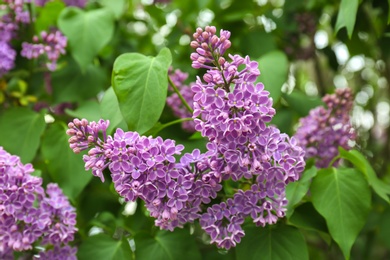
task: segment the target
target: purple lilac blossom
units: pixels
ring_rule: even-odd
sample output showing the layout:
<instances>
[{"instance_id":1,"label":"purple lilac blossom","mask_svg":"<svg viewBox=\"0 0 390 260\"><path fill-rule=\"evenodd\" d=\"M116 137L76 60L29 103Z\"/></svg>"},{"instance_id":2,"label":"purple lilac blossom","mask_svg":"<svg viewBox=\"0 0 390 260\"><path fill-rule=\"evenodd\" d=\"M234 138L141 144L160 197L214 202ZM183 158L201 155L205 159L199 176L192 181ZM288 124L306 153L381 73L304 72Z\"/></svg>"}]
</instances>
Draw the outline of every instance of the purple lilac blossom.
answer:
<instances>
[{"instance_id":1,"label":"purple lilac blossom","mask_svg":"<svg viewBox=\"0 0 390 260\"><path fill-rule=\"evenodd\" d=\"M202 68L208 69L203 78L204 82L198 77L196 82L192 89L194 93L194 112L193 116L196 130L209 139L209 148L213 147L215 154L210 159L210 164L214 166L214 174L223 180L231 179L236 182L242 179L255 180L251 189L246 191L240 190L234 196L233 200L221 203L219 207L213 205L201 218L205 218L210 221L201 221L201 227L212 237L212 242L226 249L236 245L244 234L241 225L245 217L250 216L256 224L261 225L276 223L277 219L285 215L287 201L285 195L285 187L289 182L298 180L305 166L303 149L297 145L296 140L281 132L275 127L267 125L275 114L269 92L265 90L263 83L256 83L256 79L260 75L257 62L251 61L249 56L229 55L230 62L222 56L230 46L230 32L221 30L220 37L217 36L215 27L209 26L204 29L198 28L190 45L197 51L191 54L192 66L197 69ZM222 205L225 209L224 214L216 216Z\"/></svg>"},{"instance_id":2,"label":"purple lilac blossom","mask_svg":"<svg viewBox=\"0 0 390 260\"><path fill-rule=\"evenodd\" d=\"M316 166L322 168L326 168L338 154L338 147L341 147L347 150L351 149L350 141L355 141L356 137L356 134L350 122L350 115L353 105L353 97L351 89L348 88L336 89L335 93L324 96L322 101L325 103L326 107L321 106L313 109L310 111L308 116L300 119L299 127L294 135L299 145L306 150L305 159L315 158L316 162ZM333 166L337 166L340 161L335 161Z\"/></svg>"},{"instance_id":3,"label":"purple lilac blossom","mask_svg":"<svg viewBox=\"0 0 390 260\"><path fill-rule=\"evenodd\" d=\"M10 47L8 43L1 41L0 42L0 77L1 77L8 72L14 67L14 63L16 56L16 51Z\"/></svg>"},{"instance_id":4,"label":"purple lilac blossom","mask_svg":"<svg viewBox=\"0 0 390 260\"><path fill-rule=\"evenodd\" d=\"M57 61L61 54L65 54L65 49L67 45L67 39L60 31L56 30L56 31L48 33L43 30L40 35L41 36L41 40L36 36L33 37L33 43L29 43L25 42L22 43L22 47L21 56L25 57L28 59L36 59L43 55L45 55L48 61L46 64L48 70L53 71L57 68Z\"/></svg>"},{"instance_id":5,"label":"purple lilac blossom","mask_svg":"<svg viewBox=\"0 0 390 260\"><path fill-rule=\"evenodd\" d=\"M172 230L176 227L181 227L188 222L192 222L199 217L201 201L210 202L211 198L215 198L217 193L222 187L214 176L205 176L209 169L207 156L198 150L183 155L180 162L176 162L175 155L180 155L184 147L180 145L176 145L174 140L164 140L160 137L155 138L142 136L135 132L125 132L118 128L113 136L107 135L106 132L109 122L102 120L98 122L89 122L84 119L80 120L76 119L70 123L67 132L70 137L70 147L77 153L83 150L90 149L88 155L84 155L85 166L86 170L92 169L92 173L103 181L105 180L103 173L104 169L109 168L116 192L128 201L134 201L138 198L143 199L152 217L156 218L155 224L165 229ZM99 139L99 132L102 132L103 139Z\"/></svg>"},{"instance_id":6,"label":"purple lilac blossom","mask_svg":"<svg viewBox=\"0 0 390 260\"><path fill-rule=\"evenodd\" d=\"M193 99L193 93L191 89L192 84L188 85L185 85L184 82L188 77L188 73L185 73L178 69L177 68L174 72L171 68L169 71L169 76L177 88L180 92L180 93L192 109L193 107L192 103ZM177 93L173 92L172 88L169 84L169 89L172 93L168 96L166 101L168 106L173 110L174 115L180 118L191 118L192 114L183 104ZM189 132L195 132L195 125L193 121L185 121L181 123L183 129Z\"/></svg>"},{"instance_id":7,"label":"purple lilac blossom","mask_svg":"<svg viewBox=\"0 0 390 260\"><path fill-rule=\"evenodd\" d=\"M229 55L230 63L222 56L230 46L230 32L221 30L220 37L215 35L216 31L215 27L206 27L205 31L199 28L194 35L195 39L190 45L197 50L191 56L194 68L207 68L207 73L203 76L204 82L199 78L192 87L195 129L209 140L206 153L202 153L197 149L182 155L178 162L175 157L180 156L183 146L175 144L173 140L141 136L137 133L117 129L113 137L106 134L109 121L89 122L84 119L74 119L68 126L70 148L76 153L88 149L88 155L84 155L85 168L104 181L103 171L108 167L117 192L129 202L141 197L152 217L156 218L155 224L161 228L171 230L198 219L203 230L211 236L211 242L219 247L229 249L239 243L245 234L241 226L247 217L251 217L254 223L261 226L272 224L285 215L287 201L285 194L285 187L289 182L298 180L305 166L303 149L297 145L296 140L281 132L275 127L267 125L275 113L269 93L265 91L262 83L255 83L260 73L256 62L238 55ZM252 182L249 190L240 189L230 198L217 204L209 205L222 189L222 182L229 179L238 182ZM184 74L177 74L178 78L183 78ZM178 80L173 77L173 81L176 85Z\"/></svg>"},{"instance_id":8,"label":"purple lilac blossom","mask_svg":"<svg viewBox=\"0 0 390 260\"><path fill-rule=\"evenodd\" d=\"M67 6L75 6L80 8L84 8L87 2L87 0L63 0L63 1L66 5ZM35 4L39 6L44 6L46 3L50 1L51 0L35 0Z\"/></svg>"},{"instance_id":9,"label":"purple lilac blossom","mask_svg":"<svg viewBox=\"0 0 390 260\"><path fill-rule=\"evenodd\" d=\"M12 11L14 19L13 19L15 23L22 23L26 24L30 23L30 16L29 11L24 8L24 4L26 3L30 3L30 0L4 0L4 1L7 5L8 8Z\"/></svg>"},{"instance_id":10,"label":"purple lilac blossom","mask_svg":"<svg viewBox=\"0 0 390 260\"><path fill-rule=\"evenodd\" d=\"M68 6L75 6L80 8L84 8L87 2L87 0L64 0L64 3Z\"/></svg>"},{"instance_id":11,"label":"purple lilac blossom","mask_svg":"<svg viewBox=\"0 0 390 260\"><path fill-rule=\"evenodd\" d=\"M42 178L31 175L34 170L31 164L22 164L19 157L9 154L0 146L0 259L12 259L14 250L20 252L33 249L39 241L41 246L52 245L61 247L71 241L77 229L75 228L76 220L75 209L70 205L68 200L63 194L57 184L48 184L46 193L42 186Z\"/></svg>"}]
</instances>

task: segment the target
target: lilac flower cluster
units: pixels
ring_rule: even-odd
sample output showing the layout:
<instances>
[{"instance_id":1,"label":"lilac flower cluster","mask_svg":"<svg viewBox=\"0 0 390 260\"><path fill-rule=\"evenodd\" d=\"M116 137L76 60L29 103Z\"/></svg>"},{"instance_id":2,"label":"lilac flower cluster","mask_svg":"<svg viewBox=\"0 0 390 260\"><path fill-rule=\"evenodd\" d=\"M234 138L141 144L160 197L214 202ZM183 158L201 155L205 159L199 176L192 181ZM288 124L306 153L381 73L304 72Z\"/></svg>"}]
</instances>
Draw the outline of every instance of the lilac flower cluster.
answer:
<instances>
[{"instance_id":1,"label":"lilac flower cluster","mask_svg":"<svg viewBox=\"0 0 390 260\"><path fill-rule=\"evenodd\" d=\"M41 40L36 36L33 37L33 43L29 43L25 42L22 43L22 47L21 56L25 57L29 59L36 59L44 55L46 56L48 61L46 65L50 71L54 71L57 66L57 61L61 54L65 54L65 49L67 45L67 38L59 31L58 30L48 33L46 31L42 31L40 35L41 36Z\"/></svg>"},{"instance_id":2,"label":"lilac flower cluster","mask_svg":"<svg viewBox=\"0 0 390 260\"><path fill-rule=\"evenodd\" d=\"M206 173L210 167L207 162L206 154L201 154L199 150L195 150L190 154L186 153L177 163L175 156L180 154L184 147L180 145L176 145L174 141L169 139L165 140L159 137L155 138L142 136L135 132L125 132L118 128L113 136L107 136L106 132L109 122L102 120L90 123L84 119L80 120L76 119L69 124L67 132L70 137L70 146L76 153L92 147L84 158L86 170L92 169L92 174L104 181L103 169L109 168L116 192L128 201L133 201L140 197L144 201L151 215L156 218L155 224L162 228L171 230L188 222L192 222L199 217L200 204L210 202L221 188L216 177ZM99 139L99 132L102 132L103 139Z\"/></svg>"},{"instance_id":3,"label":"lilac flower cluster","mask_svg":"<svg viewBox=\"0 0 390 260\"><path fill-rule=\"evenodd\" d=\"M29 23L30 19L28 11L24 10L23 6L25 1L21 0L5 0L6 5L0 5L0 10L5 10L7 11L4 15L0 16L0 77L9 72L15 66L14 62L16 58L16 52L11 46L11 39L15 36L17 31L19 27L19 23Z\"/></svg>"},{"instance_id":4,"label":"lilac flower cluster","mask_svg":"<svg viewBox=\"0 0 390 260\"><path fill-rule=\"evenodd\" d=\"M299 145L306 150L305 159L314 158L316 161L316 166L322 168L326 168L338 154L338 147L340 146L347 150L351 149L350 142L356 140L356 134L350 122L350 115L353 105L353 97L351 89L347 88L337 89L334 94L324 96L323 98L326 108L321 106L313 109L310 111L308 116L300 119L299 127L294 135ZM335 161L333 166L337 165L339 161Z\"/></svg>"},{"instance_id":5,"label":"lilac flower cluster","mask_svg":"<svg viewBox=\"0 0 390 260\"><path fill-rule=\"evenodd\" d=\"M70 258L62 258L66 255L58 255L61 259L75 259L76 249L67 245L68 242L72 241L76 230L76 215L75 210L70 204L68 200L63 194L57 184L47 184L46 194L42 186L42 178L31 175L34 170L31 164L23 165L20 161L19 157L11 155L0 146L0 259L13 259L13 252L16 251L20 252L34 249L37 244L44 247L47 245L53 245L56 254L65 253ZM40 253L43 256L50 253L52 251L45 251Z\"/></svg>"},{"instance_id":6,"label":"lilac flower cluster","mask_svg":"<svg viewBox=\"0 0 390 260\"><path fill-rule=\"evenodd\" d=\"M213 242L221 247L229 248L239 242L244 233L241 227L245 217L250 216L257 225L274 224L278 218L285 215L285 206L287 202L285 195L285 187L289 182L298 180L301 173L304 169L305 163L303 159L304 152L296 143L295 138L290 138L272 126L267 126L276 112L272 107L272 99L268 97L269 92L265 90L262 83L256 83L256 79L260 75L257 62L251 61L248 56L244 58L238 55L229 55L230 63L222 56L230 46L230 32L220 30L220 38L216 34L216 27L209 26L203 30L199 27L194 35L194 40L190 45L197 50L191 54L193 68L204 68L208 69L203 78L204 82L198 77L196 82L192 89L194 93L194 115L195 129L210 140L209 146L215 147L215 153L210 159L210 164L215 167L215 174L223 180L230 178L235 181L244 179L255 180L250 189L246 191L240 190L235 194L233 198L219 204L213 205L201 218L201 226L211 237Z\"/></svg>"},{"instance_id":7,"label":"lilac flower cluster","mask_svg":"<svg viewBox=\"0 0 390 260\"><path fill-rule=\"evenodd\" d=\"M177 68L174 72L171 68L168 75L179 91L182 96L190 107L193 108L192 104L193 98L193 93L191 89L192 84L188 85L185 85L184 82L188 77L188 73L185 73L178 69ZM166 101L168 106L172 109L174 115L180 118L191 118L192 114L183 104L177 93L173 92L172 86L169 85L169 89L172 93L168 96ZM195 132L195 125L193 121L185 121L181 123L183 129L189 132Z\"/></svg>"},{"instance_id":8,"label":"lilac flower cluster","mask_svg":"<svg viewBox=\"0 0 390 260\"><path fill-rule=\"evenodd\" d=\"M245 233L241 227L246 217L251 217L256 225L272 224L285 215L286 198L285 187L289 182L298 180L305 166L303 149L297 146L295 139L283 134L275 127L267 125L275 114L269 94L261 83L255 83L259 74L258 65L247 57L243 58L238 55L230 55L231 63L222 56L230 46L229 31L221 31L220 37L215 35L216 27L206 27L205 31L199 28L194 35L195 39L191 44L197 51L191 55L193 67L208 69L201 82L200 77L191 88L193 92L193 117L196 130L209 140L206 153L202 153L197 149L183 155L177 163L175 156L179 156L184 147L176 144L173 140L141 136L137 133L117 130L113 137L106 135L109 121L90 122L76 119L69 123L67 133L70 137L70 147L76 153L89 148L88 154L84 156L86 170L92 169L92 174L104 180L103 170L109 168L116 191L128 201L140 198L144 201L151 215L156 218L155 225L171 230L184 224L199 219L201 227L210 235L211 241L219 247L228 249L240 242ZM234 194L222 194L222 182L229 179L238 182L238 191ZM178 73L171 80L178 85L186 75ZM212 201L219 201L218 194L223 198L231 196L227 200L207 206ZM249 185L247 190L239 189Z\"/></svg>"}]
</instances>

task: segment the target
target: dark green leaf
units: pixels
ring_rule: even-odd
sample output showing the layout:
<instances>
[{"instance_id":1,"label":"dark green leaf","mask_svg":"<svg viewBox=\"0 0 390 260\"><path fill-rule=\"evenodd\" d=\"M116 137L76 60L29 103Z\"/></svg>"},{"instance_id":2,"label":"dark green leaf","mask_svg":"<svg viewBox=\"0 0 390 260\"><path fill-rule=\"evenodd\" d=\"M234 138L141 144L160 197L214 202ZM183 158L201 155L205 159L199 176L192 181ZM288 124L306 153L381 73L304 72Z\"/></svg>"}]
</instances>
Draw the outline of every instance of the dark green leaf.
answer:
<instances>
[{"instance_id":1,"label":"dark green leaf","mask_svg":"<svg viewBox=\"0 0 390 260\"><path fill-rule=\"evenodd\" d=\"M185 260L201 259L200 253L197 247L193 236L191 236L188 230L184 229L175 229L173 232L162 230L157 231L156 235L152 236L149 232L140 232L135 235L135 242L136 248L135 253L136 259L151 259L168 260L187 259Z\"/></svg>"},{"instance_id":2,"label":"dark green leaf","mask_svg":"<svg viewBox=\"0 0 390 260\"><path fill-rule=\"evenodd\" d=\"M357 10L358 10L359 0L342 0L340 6L335 27L335 32L337 33L342 27L346 27L349 38L351 38L356 20Z\"/></svg>"},{"instance_id":3,"label":"dark green leaf","mask_svg":"<svg viewBox=\"0 0 390 260\"><path fill-rule=\"evenodd\" d=\"M107 130L107 133L112 133L113 130L117 127L121 128L122 130L127 131L127 127L126 122L125 122L120 110L118 101L114 91L112 87L108 88L110 89L107 89L100 103L101 118L110 120L110 124Z\"/></svg>"},{"instance_id":4,"label":"dark green leaf","mask_svg":"<svg viewBox=\"0 0 390 260\"><path fill-rule=\"evenodd\" d=\"M67 36L72 55L82 69L84 71L93 60L98 53L110 40L113 35L114 29L114 16L112 12L107 9L97 9L86 12L77 7L68 7L62 11L58 19L58 25L61 31Z\"/></svg>"},{"instance_id":5,"label":"dark green leaf","mask_svg":"<svg viewBox=\"0 0 390 260\"><path fill-rule=\"evenodd\" d=\"M127 123L130 130L139 132L141 134L153 127L158 120L163 110L166 100L168 82L167 77L168 69L171 63L171 53L167 48L163 48L156 57L150 57L137 53L129 53L119 56L114 63L112 78L112 85L118 99L120 109Z\"/></svg>"},{"instance_id":6,"label":"dark green leaf","mask_svg":"<svg viewBox=\"0 0 390 260\"><path fill-rule=\"evenodd\" d=\"M133 253L130 248L129 243L124 237L122 240L116 240L112 238L105 234L99 234L92 236L88 237L80 246L78 250L77 256L79 260L92 260L124 260L133 259Z\"/></svg>"},{"instance_id":7,"label":"dark green leaf","mask_svg":"<svg viewBox=\"0 0 390 260\"><path fill-rule=\"evenodd\" d=\"M339 150L341 157L349 161L360 171L365 175L369 184L377 194L387 202L390 203L389 194L390 196L390 184L388 184L379 179L375 173L374 169L372 168L370 164L362 154L356 150L347 151L340 147Z\"/></svg>"},{"instance_id":8,"label":"dark green leaf","mask_svg":"<svg viewBox=\"0 0 390 260\"><path fill-rule=\"evenodd\" d=\"M282 95L292 109L297 112L300 116L307 116L310 110L318 106L324 105L320 98L312 98L307 96L301 92L297 91L293 91L292 93L288 94L284 94Z\"/></svg>"},{"instance_id":9,"label":"dark green leaf","mask_svg":"<svg viewBox=\"0 0 390 260\"><path fill-rule=\"evenodd\" d=\"M258 60L259 64L259 69L261 74L258 79L258 80L264 84L266 90L268 90L275 103L278 101L281 95L281 91L282 85L286 82L287 78L288 70L288 61L286 56L283 52L279 51L273 51L268 53L263 56Z\"/></svg>"},{"instance_id":10,"label":"dark green leaf","mask_svg":"<svg viewBox=\"0 0 390 260\"><path fill-rule=\"evenodd\" d=\"M59 123L54 123L45 133L42 140L42 146L41 146L43 158L47 166L50 176L62 189L66 195L72 199L75 199L85 187L92 177L92 174L84 169L84 162L81 154L74 154L72 150L69 147L68 138L70 137L66 135L67 126Z\"/></svg>"},{"instance_id":11,"label":"dark green leaf","mask_svg":"<svg viewBox=\"0 0 390 260\"><path fill-rule=\"evenodd\" d=\"M301 202L302 198L306 195L309 189L311 182L312 178L317 174L317 168L315 167L311 167L311 168L302 173L301 179L298 181L289 183L286 188L286 196L288 200L287 211L287 217L291 216L291 215L294 211L294 207Z\"/></svg>"},{"instance_id":12,"label":"dark green leaf","mask_svg":"<svg viewBox=\"0 0 390 260\"><path fill-rule=\"evenodd\" d=\"M237 245L236 250L237 259L247 259L278 260L295 259L303 260L308 259L308 251L304 237L299 230L294 227L285 225L277 225L273 226L267 226L264 228L252 226L244 229L246 234L242 239L241 243Z\"/></svg>"},{"instance_id":13,"label":"dark green leaf","mask_svg":"<svg viewBox=\"0 0 390 260\"><path fill-rule=\"evenodd\" d=\"M317 175L313 180L310 190L312 195L312 201L315 208L326 220L328 228L332 237L340 247L345 257L349 259L351 248L357 236L365 224L371 205L371 194L367 182L362 174L357 170L350 168L339 169L333 168L319 170Z\"/></svg>"},{"instance_id":14,"label":"dark green leaf","mask_svg":"<svg viewBox=\"0 0 390 260\"><path fill-rule=\"evenodd\" d=\"M82 102L86 99L96 96L103 88L107 86L107 78L105 73L103 69L94 65L89 65L84 73L81 72L74 60L68 58L68 65L64 69L57 71L52 74L52 79L53 93L54 99L56 103L65 102Z\"/></svg>"},{"instance_id":15,"label":"dark green leaf","mask_svg":"<svg viewBox=\"0 0 390 260\"><path fill-rule=\"evenodd\" d=\"M328 230L325 219L317 212L313 206L313 204L309 202L305 202L297 207L292 215L289 219L289 223L290 223L299 228L303 228L309 230L320 231L318 232L328 233Z\"/></svg>"},{"instance_id":16,"label":"dark green leaf","mask_svg":"<svg viewBox=\"0 0 390 260\"><path fill-rule=\"evenodd\" d=\"M0 115L0 144L9 154L20 156L22 162L27 163L32 161L40 144L40 138L46 126L43 115L32 111L26 108L13 108L9 109Z\"/></svg>"}]
</instances>

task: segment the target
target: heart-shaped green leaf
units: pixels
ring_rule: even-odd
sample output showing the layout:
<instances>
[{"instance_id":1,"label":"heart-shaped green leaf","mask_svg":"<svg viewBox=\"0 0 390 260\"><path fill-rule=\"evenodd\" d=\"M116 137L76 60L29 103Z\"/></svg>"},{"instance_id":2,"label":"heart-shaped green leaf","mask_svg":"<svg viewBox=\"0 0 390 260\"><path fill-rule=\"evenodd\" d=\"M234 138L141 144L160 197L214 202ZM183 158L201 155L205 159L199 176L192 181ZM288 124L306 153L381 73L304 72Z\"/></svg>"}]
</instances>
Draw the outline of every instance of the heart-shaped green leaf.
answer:
<instances>
[{"instance_id":1,"label":"heart-shaped green leaf","mask_svg":"<svg viewBox=\"0 0 390 260\"><path fill-rule=\"evenodd\" d=\"M82 69L84 71L93 60L100 50L109 42L113 35L114 29L114 14L106 8L93 10L86 12L78 8L72 7L66 7L61 13L58 19L58 25L61 31L67 36L72 55Z\"/></svg>"},{"instance_id":2,"label":"heart-shaped green leaf","mask_svg":"<svg viewBox=\"0 0 390 260\"><path fill-rule=\"evenodd\" d=\"M273 51L264 55L258 60L259 64L259 69L261 74L258 79L258 80L264 84L265 89L270 92L270 97L272 97L275 104L278 101L281 95L282 85L286 82L288 73L288 61L286 56L283 52L277 51Z\"/></svg>"},{"instance_id":3,"label":"heart-shaped green leaf","mask_svg":"<svg viewBox=\"0 0 390 260\"><path fill-rule=\"evenodd\" d=\"M340 247L346 259L349 259L351 248L357 236L365 224L371 205L371 193L369 189L368 184L363 175L358 171L352 168L337 169L335 168L329 168L318 171L317 175L313 180L310 190L312 195L312 201L315 208L325 219L330 233L332 237Z\"/></svg>"},{"instance_id":4,"label":"heart-shaped green leaf","mask_svg":"<svg viewBox=\"0 0 390 260\"><path fill-rule=\"evenodd\" d=\"M8 153L20 156L22 162L27 163L32 161L40 144L40 138L46 126L43 115L32 111L26 108L19 107L9 109L0 115L0 144Z\"/></svg>"},{"instance_id":5,"label":"heart-shaped green leaf","mask_svg":"<svg viewBox=\"0 0 390 260\"><path fill-rule=\"evenodd\" d=\"M48 128L48 129L45 133L42 140L42 146L41 146L43 158L48 168L50 177L60 186L65 194L71 199L75 199L85 187L92 177L91 173L85 171L84 164L81 154L74 154L68 143L69 136L66 135L67 126L59 123L55 123Z\"/></svg>"},{"instance_id":6,"label":"heart-shaped green leaf","mask_svg":"<svg viewBox=\"0 0 390 260\"><path fill-rule=\"evenodd\" d=\"M190 260L201 259L200 253L196 245L194 237L190 235L189 231L186 229L177 229L173 232L159 230L155 236L153 236L148 232L140 232L136 234L134 239L135 241L136 249L135 251L136 259L159 259L170 260L183 259Z\"/></svg>"},{"instance_id":7,"label":"heart-shaped green leaf","mask_svg":"<svg viewBox=\"0 0 390 260\"><path fill-rule=\"evenodd\" d=\"M236 246L236 253L237 259L253 259L276 260L295 259L304 260L309 258L307 246L304 237L297 228L285 225L277 225L273 226L267 226L264 228L253 226L244 229L246 234L242 239L241 243Z\"/></svg>"},{"instance_id":8,"label":"heart-shaped green leaf","mask_svg":"<svg viewBox=\"0 0 390 260\"><path fill-rule=\"evenodd\" d=\"M121 240L116 240L105 234L100 234L88 237L80 246L78 250L77 256L79 260L88 260L92 259L97 260L129 260L133 259L133 254L130 247L128 242L125 238Z\"/></svg>"},{"instance_id":9,"label":"heart-shaped green leaf","mask_svg":"<svg viewBox=\"0 0 390 260\"><path fill-rule=\"evenodd\" d=\"M120 109L130 130L139 132L141 134L153 127L158 120L162 112L165 105L168 85L168 69L171 63L171 53L167 48L163 48L156 57L151 57L136 53L128 53L120 55L115 61L112 76L112 85L118 99Z\"/></svg>"},{"instance_id":10,"label":"heart-shaped green leaf","mask_svg":"<svg viewBox=\"0 0 390 260\"><path fill-rule=\"evenodd\" d=\"M390 184L388 184L379 179L375 173L374 169L372 168L370 164L367 160L361 153L356 150L352 150L348 151L340 147L339 150L341 157L349 161L360 171L365 175L369 184L377 194L387 202L390 203L389 194L390 196Z\"/></svg>"}]
</instances>

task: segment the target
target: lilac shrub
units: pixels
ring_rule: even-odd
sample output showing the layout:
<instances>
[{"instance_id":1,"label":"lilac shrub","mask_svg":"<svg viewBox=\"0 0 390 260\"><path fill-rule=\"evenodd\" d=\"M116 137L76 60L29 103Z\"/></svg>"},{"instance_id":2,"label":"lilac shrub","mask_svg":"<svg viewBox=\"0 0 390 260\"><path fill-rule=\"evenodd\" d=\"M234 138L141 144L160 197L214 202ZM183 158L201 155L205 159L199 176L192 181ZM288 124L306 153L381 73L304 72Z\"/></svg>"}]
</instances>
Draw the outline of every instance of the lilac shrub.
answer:
<instances>
[{"instance_id":1,"label":"lilac shrub","mask_svg":"<svg viewBox=\"0 0 390 260\"><path fill-rule=\"evenodd\" d=\"M107 135L108 121L90 122L84 119L75 119L69 123L67 133L70 137L70 147L76 153L89 149L88 154L83 157L86 170L92 169L92 173L104 181L104 170L109 168L116 191L127 201L133 201L139 198L143 200L152 217L156 218L155 224L161 228L171 230L198 219L203 230L210 235L211 241L221 248L229 249L239 243L245 234L242 228L245 218L250 217L255 224L262 226L276 223L278 219L285 216L287 200L285 193L286 184L298 180L305 166L303 149L297 145L296 140L280 132L276 127L268 125L275 113L269 93L265 91L262 83L254 83L260 74L257 62L251 61L248 56L244 58L238 55L229 55L229 61L225 59L224 54L231 44L229 40L230 32L222 30L219 38L216 34L216 28L208 26L204 31L199 27L194 35L195 40L190 45L197 50L191 56L193 67L208 69L202 81L199 76L191 88L193 95L193 116L195 129L208 139L205 154L196 149L179 157L184 146L175 144L174 140L141 136L135 132L125 132L118 128L113 136ZM225 194L222 188L223 181L231 180L238 183L238 188L235 194ZM177 85L185 76L181 72L171 79Z\"/></svg>"},{"instance_id":2,"label":"lilac shrub","mask_svg":"<svg viewBox=\"0 0 390 260\"><path fill-rule=\"evenodd\" d=\"M353 96L350 88L344 88L342 89L336 89L335 94L329 94L323 97L323 101L326 107L321 106L311 110L308 116L300 119L299 126L294 136L300 146L306 150L305 159L315 158L316 166L320 168L326 168L338 154L338 146L348 150L352 149L350 142L356 140L356 134L351 124L350 115L353 105ZM337 166L338 162L337 159L333 164L333 166Z\"/></svg>"},{"instance_id":3,"label":"lilac shrub","mask_svg":"<svg viewBox=\"0 0 390 260\"><path fill-rule=\"evenodd\" d=\"M48 249L39 253L39 259L76 259L76 253L77 249L69 246L68 243L73 240L76 230L76 217L75 208L71 206L68 200L64 195L58 185L53 183L47 184L46 192L42 186L42 178L31 175L34 170L31 164L22 164L19 157L9 154L0 146L0 259L13 259L13 253L27 251L26 255L34 252L28 250L33 250L37 253L36 245ZM57 258L48 257L55 252Z\"/></svg>"}]
</instances>

